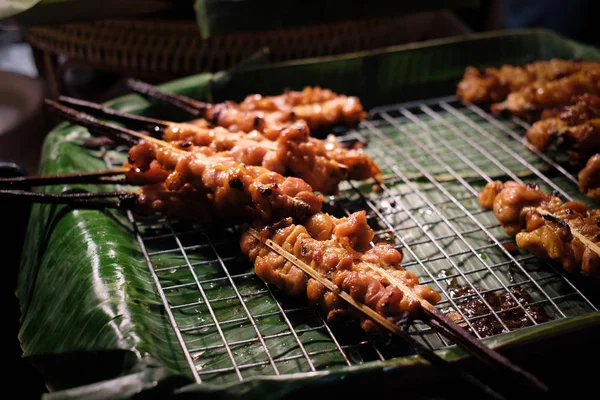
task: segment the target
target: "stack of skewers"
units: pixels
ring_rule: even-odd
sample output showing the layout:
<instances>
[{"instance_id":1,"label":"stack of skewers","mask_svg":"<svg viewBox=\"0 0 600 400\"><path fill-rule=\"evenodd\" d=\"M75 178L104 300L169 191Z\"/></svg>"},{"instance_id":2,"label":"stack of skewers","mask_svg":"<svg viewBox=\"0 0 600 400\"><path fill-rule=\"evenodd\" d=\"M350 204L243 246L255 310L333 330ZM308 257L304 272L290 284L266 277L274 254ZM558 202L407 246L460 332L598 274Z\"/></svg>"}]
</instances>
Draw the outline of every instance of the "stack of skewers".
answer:
<instances>
[{"instance_id":1,"label":"stack of skewers","mask_svg":"<svg viewBox=\"0 0 600 400\"><path fill-rule=\"evenodd\" d=\"M378 179L380 171L375 162L360 150L343 147L333 137L323 140L311 137L311 131L326 130L336 125L355 125L367 116L357 98L337 94L322 88L309 88L272 97L253 95L238 104L231 102L208 104L163 92L142 82L130 81L130 87L136 92L172 103L190 112L195 119L187 123L178 123L127 114L92 103L69 98L46 102L47 108L64 119L85 127L93 134L130 148L127 162L122 169L80 174L2 179L0 194L23 196L38 202L60 202L83 207L106 206L129 209L141 214L159 214L180 219L191 218L206 223L219 223L225 220L246 223L248 227L241 236L240 248L253 264L257 275L266 282L275 285L292 296L302 296L323 309L330 321L342 316L358 320L365 331L380 333L389 331L410 342L432 363L446 364L435 353L416 342L404 330L415 319L422 320L479 359L516 379L530 389L544 392L547 388L539 380L489 348L435 308L441 296L429 286L420 285L416 276L401 267L402 254L390 244L373 243L374 232L367 223L365 211L360 211L343 218L337 218L322 211L323 195L335 195L342 180ZM66 182L123 182L141 187L135 192L42 194L22 191L20 187L53 184ZM122 123L126 128L94 118L91 114Z\"/></svg>"},{"instance_id":2,"label":"stack of skewers","mask_svg":"<svg viewBox=\"0 0 600 400\"><path fill-rule=\"evenodd\" d=\"M578 176L580 191L592 200L600 201L600 63L587 61L553 59L549 61L540 61L521 66L506 65L499 68L487 68L481 71L473 67L467 67L462 80L458 85L457 94L466 103L493 103L490 108L494 114L499 115L506 112L534 123L526 134L526 140L539 151L545 151L554 143L559 150L566 151L573 166L580 169Z\"/></svg>"},{"instance_id":3,"label":"stack of skewers","mask_svg":"<svg viewBox=\"0 0 600 400\"><path fill-rule=\"evenodd\" d=\"M591 200L600 201L600 63L588 61L553 59L520 66L505 65L500 68L487 68L481 71L473 67L467 67L462 81L458 85L457 94L465 103L493 103L490 110L497 115L507 112L517 117L534 122L526 134L526 140L536 149L543 152L553 145L568 154L570 164L580 169L578 176L580 191ZM537 185L512 182L490 181L478 198L481 206L492 210L508 235L515 237L518 246L531 252L540 257L559 261L568 272L580 271L588 275L600 275L600 212L577 200L564 202L556 196L543 193Z\"/></svg>"}]
</instances>

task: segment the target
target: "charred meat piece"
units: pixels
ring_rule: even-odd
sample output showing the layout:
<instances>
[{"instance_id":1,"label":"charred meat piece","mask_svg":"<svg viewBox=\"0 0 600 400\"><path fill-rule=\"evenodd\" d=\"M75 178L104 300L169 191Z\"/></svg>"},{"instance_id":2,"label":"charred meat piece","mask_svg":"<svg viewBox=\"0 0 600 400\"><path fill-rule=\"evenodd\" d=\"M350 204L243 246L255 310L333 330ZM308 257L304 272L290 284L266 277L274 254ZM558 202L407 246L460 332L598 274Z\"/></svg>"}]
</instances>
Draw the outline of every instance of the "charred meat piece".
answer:
<instances>
[{"instance_id":1,"label":"charred meat piece","mask_svg":"<svg viewBox=\"0 0 600 400\"><path fill-rule=\"evenodd\" d=\"M324 89L317 86L313 87L307 86L301 91L293 91L289 90L280 95L272 96L263 96L259 94L248 95L240 104L240 108L247 110L253 110L272 111L288 109L293 106L318 103L324 103L340 96L329 89Z\"/></svg>"},{"instance_id":2,"label":"charred meat piece","mask_svg":"<svg viewBox=\"0 0 600 400\"><path fill-rule=\"evenodd\" d=\"M230 101L217 104L206 105L203 111L204 117L213 124L224 127L230 130L237 130L248 132L255 130L262 132L271 139L276 139L283 128L301 119L305 120L312 130L326 129L336 125L355 125L367 116L358 98L342 95L328 96L314 96L308 95L303 100L302 95L296 96L288 94L273 98L256 95L248 97L241 105ZM319 102L309 102L316 99L327 99Z\"/></svg>"},{"instance_id":3,"label":"charred meat piece","mask_svg":"<svg viewBox=\"0 0 600 400\"><path fill-rule=\"evenodd\" d=\"M527 136L528 140L540 151L544 151L549 144L552 138L559 136L566 132L568 128L585 123L592 119L600 117L600 97L592 94L584 94L584 95L573 98L574 104L558 108L547 109L543 111L540 121L535 122L528 131Z\"/></svg>"},{"instance_id":4,"label":"charred meat piece","mask_svg":"<svg viewBox=\"0 0 600 400\"><path fill-rule=\"evenodd\" d=\"M458 85L457 94L464 102L471 103L498 102L504 100L509 94L535 82L544 82L556 80L582 70L598 68L597 63L556 59L548 61L539 61L521 66L504 65L500 68L486 68L482 71L470 66L466 68L463 78Z\"/></svg>"},{"instance_id":5,"label":"charred meat piece","mask_svg":"<svg viewBox=\"0 0 600 400\"><path fill-rule=\"evenodd\" d=\"M600 97L589 93L579 96L577 96L572 99L573 103L567 106L544 110L540 119L544 119L552 117L558 117L569 126L574 126L585 122L591 119L600 117Z\"/></svg>"},{"instance_id":6,"label":"charred meat piece","mask_svg":"<svg viewBox=\"0 0 600 400\"><path fill-rule=\"evenodd\" d=\"M543 152L547 149L554 139L559 138L571 127L564 121L558 117L550 117L536 122L529 128L526 135L527 141L540 151Z\"/></svg>"},{"instance_id":7,"label":"charred meat piece","mask_svg":"<svg viewBox=\"0 0 600 400\"><path fill-rule=\"evenodd\" d=\"M569 155L570 161L573 165L579 166L583 166L587 163L589 158L598 152L600 148L600 118L596 118L588 121L582 124L571 127L564 133L562 140L562 147L566 148Z\"/></svg>"},{"instance_id":8,"label":"charred meat piece","mask_svg":"<svg viewBox=\"0 0 600 400\"><path fill-rule=\"evenodd\" d=\"M587 94L600 95L600 69L591 69L578 72L558 80L546 82L535 82L523 87L517 91L511 92L503 102L493 104L491 108L493 113L500 114L505 111L508 111L514 115L525 118L529 120L539 118L543 110L550 109L567 105L572 104L575 97Z\"/></svg>"},{"instance_id":9,"label":"charred meat piece","mask_svg":"<svg viewBox=\"0 0 600 400\"><path fill-rule=\"evenodd\" d=\"M600 154L595 154L594 156L590 157L585 167L579 172L578 176L580 191L593 200L600 201Z\"/></svg>"},{"instance_id":10,"label":"charred meat piece","mask_svg":"<svg viewBox=\"0 0 600 400\"><path fill-rule=\"evenodd\" d=\"M522 184L511 181L504 183L496 181L488 183L479 197L480 205L485 208L491 208L507 234L516 238L517 247L530 251L537 256L554 260L560 262L565 270L572 272L580 270L586 275L597 275L600 271L600 256L572 233L576 232L596 244L600 243L600 213L596 210L591 211L587 205L581 202L573 201L564 203L557 197L544 194L537 186ZM538 208L544 211L549 214L539 213Z\"/></svg>"},{"instance_id":11,"label":"charred meat piece","mask_svg":"<svg viewBox=\"0 0 600 400\"><path fill-rule=\"evenodd\" d=\"M315 194L307 183L298 178L286 177L261 167L243 165L227 157L221 157L217 154L207 157L193 151L192 145L184 151L171 146L163 147L151 142L143 142L131 148L129 155L129 164L131 168L127 175L129 183L143 185L160 183L164 181L165 189L176 192L188 184L199 192L203 193L209 198L214 209L223 213L244 211L254 218L258 217L265 221L277 220L285 217L302 218L320 211L323 197Z\"/></svg>"},{"instance_id":12,"label":"charred meat piece","mask_svg":"<svg viewBox=\"0 0 600 400\"><path fill-rule=\"evenodd\" d=\"M537 225L538 220L543 218L537 213L536 208L541 207L547 208L549 203L561 203L559 198L547 195L541 191L537 185L526 185L511 181L503 183L499 181L488 182L485 188L479 195L479 202L482 207L493 210L496 217L508 235L513 237L526 228L528 223L533 223Z\"/></svg>"},{"instance_id":13,"label":"charred meat piece","mask_svg":"<svg viewBox=\"0 0 600 400\"><path fill-rule=\"evenodd\" d=\"M198 146L207 146L214 152L229 152L236 161L250 165L259 165L278 173L302 178L316 190L325 194L337 194L339 182L345 179L361 180L377 176L381 172L369 156L358 150L345 149L334 141L326 141L310 137L309 127L304 120L299 120L282 129L277 139L272 141L256 130L248 133L240 132L231 132L222 127L198 126L194 124L173 124L165 130L164 139L170 141L191 142Z\"/></svg>"},{"instance_id":14,"label":"charred meat piece","mask_svg":"<svg viewBox=\"0 0 600 400\"><path fill-rule=\"evenodd\" d=\"M576 166L581 166L585 165L590 157L598 152L600 148L600 118L595 118L574 126L570 126L560 118L549 118L537 122L529 129L526 136L528 141L541 151L545 151L551 143L553 138L558 138L558 147L567 151L571 163Z\"/></svg>"},{"instance_id":15,"label":"charred meat piece","mask_svg":"<svg viewBox=\"0 0 600 400\"><path fill-rule=\"evenodd\" d=\"M579 181L580 191L590 198L596 200L600 198L598 191L598 161L591 159L597 156L600 146L600 97L593 95L585 95L577 98L576 103L563 108L553 116L534 123L528 131L526 136L528 141L540 151L545 151L553 141L557 143L557 149L567 150L571 165L584 168L579 172Z\"/></svg>"}]
</instances>

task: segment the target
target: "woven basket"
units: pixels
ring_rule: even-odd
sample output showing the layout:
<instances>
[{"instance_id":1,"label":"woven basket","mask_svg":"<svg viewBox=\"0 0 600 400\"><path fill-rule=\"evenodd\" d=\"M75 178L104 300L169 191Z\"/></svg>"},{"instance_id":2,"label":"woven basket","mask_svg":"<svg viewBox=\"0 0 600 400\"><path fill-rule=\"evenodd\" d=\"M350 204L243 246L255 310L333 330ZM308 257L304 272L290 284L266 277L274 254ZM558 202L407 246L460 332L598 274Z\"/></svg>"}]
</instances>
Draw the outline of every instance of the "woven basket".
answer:
<instances>
[{"instance_id":1,"label":"woven basket","mask_svg":"<svg viewBox=\"0 0 600 400\"><path fill-rule=\"evenodd\" d=\"M44 53L46 74L55 74L59 76L64 63L59 63L56 56L66 59L70 65L79 64L134 77L164 80L207 71L211 72L229 69L263 48L268 48L273 62L351 52L463 33L466 29L452 14L445 12L426 12L405 16L394 16L261 32L241 33L202 39L194 20L129 19L110 20L81 24L71 24L59 26L43 26L24 28L23 32L26 39L34 48Z\"/></svg>"}]
</instances>

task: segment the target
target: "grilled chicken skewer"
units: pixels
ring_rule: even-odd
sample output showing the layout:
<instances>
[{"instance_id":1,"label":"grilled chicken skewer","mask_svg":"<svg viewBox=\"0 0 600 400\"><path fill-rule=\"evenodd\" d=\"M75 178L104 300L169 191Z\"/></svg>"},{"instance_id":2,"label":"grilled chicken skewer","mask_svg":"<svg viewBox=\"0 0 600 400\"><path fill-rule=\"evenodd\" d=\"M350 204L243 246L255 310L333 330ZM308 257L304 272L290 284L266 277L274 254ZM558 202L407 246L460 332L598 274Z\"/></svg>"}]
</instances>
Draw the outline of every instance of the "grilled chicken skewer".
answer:
<instances>
[{"instance_id":1,"label":"grilled chicken skewer","mask_svg":"<svg viewBox=\"0 0 600 400\"><path fill-rule=\"evenodd\" d=\"M300 218L320 211L322 197L315 194L307 183L298 178L286 177L261 167L247 166L219 153L209 156L194 151L194 145L178 147L140 133L96 120L92 117L75 112L67 107L48 101L50 109L71 120L76 116L77 123L82 124L94 133L108 136L111 139L129 144L135 140L143 142L133 145L129 152L127 167L132 167L127 174L127 182L131 184L148 185L163 183L168 190L177 191L186 186L203 193L209 198L217 211L236 213L241 209L251 213L254 212L267 221L284 216L292 216Z\"/></svg>"},{"instance_id":2,"label":"grilled chicken skewer","mask_svg":"<svg viewBox=\"0 0 600 400\"><path fill-rule=\"evenodd\" d=\"M276 139L283 128L299 119L306 120L311 130L327 129L337 125L354 125L366 118L366 114L358 98L351 96L338 95L331 92L326 92L319 88L307 88L300 92L289 92L283 95L272 97L264 97L257 95L250 95L240 105L230 101L216 104L208 104L185 97L164 92L156 87L137 80L128 80L128 87L132 90L145 96L168 102L191 113L193 116L206 118L212 124L232 130L240 130L246 132L257 130L263 133L270 139Z\"/></svg>"},{"instance_id":3,"label":"grilled chicken skewer","mask_svg":"<svg viewBox=\"0 0 600 400\"><path fill-rule=\"evenodd\" d=\"M547 149L552 138L559 138L560 144L560 148L566 149L570 159L571 164L578 166L582 166L586 164L589 158L600 150L600 118L595 118L578 125L572 126L567 126L561 121L554 118L538 121L539 125L534 124L529 130L526 137L528 141L534 145L538 150L543 151Z\"/></svg>"},{"instance_id":4,"label":"grilled chicken skewer","mask_svg":"<svg viewBox=\"0 0 600 400\"><path fill-rule=\"evenodd\" d=\"M383 327L412 342L400 327L415 319L420 319L473 355L496 369L501 375L505 374L534 392L545 392L549 389L534 376L521 369L499 354L491 350L433 307L440 299L440 295L428 286L420 285L415 275L403 269L400 264L403 255L389 244L378 243L371 247L369 245L374 236L373 230L368 226L364 210L340 219L321 213L311 216L304 225L293 225L289 219L270 226L261 226L258 231L253 228L243 234L240 243L242 251L254 264L257 275L266 282L274 284L291 295L307 297L311 303L317 303L326 313L329 320L346 317L360 320L363 330L379 330Z\"/></svg>"},{"instance_id":5,"label":"grilled chicken skewer","mask_svg":"<svg viewBox=\"0 0 600 400\"><path fill-rule=\"evenodd\" d=\"M320 211L322 203L322 196L316 195L308 184L299 178L286 177L261 167L244 165L228 158L221 157L217 154L206 158L189 148L185 151L169 146L161 146L151 142L143 142L131 148L127 157L132 168L127 175L129 183L144 185L164 182L167 190L179 190L188 184L198 191L206 194L213 204L213 208L225 213L229 210L251 208L257 212L262 220L270 221L288 216L300 219Z\"/></svg>"},{"instance_id":6,"label":"grilled chicken skewer","mask_svg":"<svg viewBox=\"0 0 600 400\"><path fill-rule=\"evenodd\" d=\"M241 218L251 220L258 214L247 209L230 209L225 213L213 207L213 203L206 193L198 191L190 185L185 185L177 190L169 190L163 182L147 184L134 191L92 192L79 192L53 193L29 191L33 187L72 184L131 184L126 177L128 173L132 173L129 167L104 171L38 176L31 176L8 178L0 178L0 197L17 197L25 201L48 204L65 204L78 208L97 209L106 208L129 209L140 215L163 215L182 220L192 220L204 223L220 223L237 221ZM139 175L140 171L133 173Z\"/></svg>"},{"instance_id":7,"label":"grilled chicken skewer","mask_svg":"<svg viewBox=\"0 0 600 400\"><path fill-rule=\"evenodd\" d=\"M316 190L325 194L335 194L338 190L339 182L345 179L364 180L378 175L380 170L369 156L359 151L343 148L334 141L325 141L310 137L310 132L304 120L299 120L283 129L276 141L271 141L256 130L249 133L239 132L231 132L221 127L212 127L207 122L194 124L169 122L120 112L97 104L70 98L61 97L61 102L138 128L144 128L152 132L161 131L166 141L190 142L196 145L209 147L214 153L228 151L235 160L250 165L260 165L273 171L302 178Z\"/></svg>"},{"instance_id":8,"label":"grilled chicken skewer","mask_svg":"<svg viewBox=\"0 0 600 400\"><path fill-rule=\"evenodd\" d=\"M600 201L600 153L589 158L589 159L586 165L578 174L579 186L581 192L591 199L596 201Z\"/></svg>"},{"instance_id":9,"label":"grilled chicken skewer","mask_svg":"<svg viewBox=\"0 0 600 400\"><path fill-rule=\"evenodd\" d=\"M592 62L565 60L556 58L548 61L539 61L521 66L504 65L500 68L486 68L482 71L470 66L466 68L463 78L459 83L457 89L457 94L464 102L472 103L498 102L505 99L509 94L535 82L546 82L556 80L586 69L600 69L600 64Z\"/></svg>"},{"instance_id":10,"label":"grilled chicken skewer","mask_svg":"<svg viewBox=\"0 0 600 400\"><path fill-rule=\"evenodd\" d=\"M530 251L540 257L559 261L567 272L581 271L587 275L598 275L600 271L600 210L592 210L582 202L572 201L564 203L557 197L548 195L542 192L537 185L528 185L510 181L503 183L499 181L494 181L487 184L479 196L479 202L482 207L493 210L495 215L507 234L516 238L517 246Z\"/></svg>"},{"instance_id":11,"label":"grilled chicken skewer","mask_svg":"<svg viewBox=\"0 0 600 400\"><path fill-rule=\"evenodd\" d=\"M310 303L316 303L327 313L328 319L356 316L336 294L329 291L317 281L309 278L298 268L261 243L267 238L272 240L329 279L342 290L349 293L356 300L365 304L395 324L403 320L418 318L421 310L416 295L434 304L440 300L440 296L429 287L419 285L415 275L404 270L400 265L402 255L391 245L381 243L370 249L369 244L374 236L374 232L367 224L365 211L361 211L339 220L327 214L319 213L308 218L304 225L294 225L291 220L285 220L274 228L267 225L258 231L259 238L247 232L241 238L242 251L254 264L257 275L266 282L273 284L291 295L307 297ZM386 271L412 290L412 293L404 293L384 276L372 271L367 264L375 264ZM363 318L360 323L367 332L374 327L372 320Z\"/></svg>"},{"instance_id":12,"label":"grilled chicken skewer","mask_svg":"<svg viewBox=\"0 0 600 400\"><path fill-rule=\"evenodd\" d=\"M574 97L586 94L600 95L600 69L590 69L588 70L583 70L563 78L554 81L544 82L535 82L509 94L505 101L491 105L492 112L497 115L507 110L514 115L529 119L538 119L544 109L550 109L572 104Z\"/></svg>"},{"instance_id":13,"label":"grilled chicken skewer","mask_svg":"<svg viewBox=\"0 0 600 400\"><path fill-rule=\"evenodd\" d=\"M565 134L568 136L569 129L584 124L588 124L592 121L600 117L600 96L590 94L587 94L573 98L574 104L557 109L549 109L544 111L541 120L534 123L528 131L526 136L528 141L541 151L545 151L553 139L560 139L563 143ZM566 139L572 141L585 135L580 134L571 134L571 139ZM585 130L589 125L594 130L593 123L575 130Z\"/></svg>"},{"instance_id":14,"label":"grilled chicken skewer","mask_svg":"<svg viewBox=\"0 0 600 400\"><path fill-rule=\"evenodd\" d=\"M572 104L557 108L550 108L543 111L540 119L544 119L553 117L557 117L570 126L574 126L591 119L600 117L600 96L589 93L586 93L582 95L571 98Z\"/></svg>"},{"instance_id":15,"label":"grilled chicken skewer","mask_svg":"<svg viewBox=\"0 0 600 400\"><path fill-rule=\"evenodd\" d=\"M554 140L557 144L558 148L567 150L571 164L583 168L578 175L580 191L588 197L594 200L600 200L600 177L598 173L600 144L600 96L586 94L575 99L575 104L568 106L556 111L551 109L543 114L550 116L533 124L526 134L527 141L543 153Z\"/></svg>"},{"instance_id":16,"label":"grilled chicken skewer","mask_svg":"<svg viewBox=\"0 0 600 400\"><path fill-rule=\"evenodd\" d=\"M0 181L0 187L5 187L0 194L6 196L19 196L30 201L46 203L62 203L74 205L101 206L133 209L141 214L165 214L182 219L199 219L203 222L217 222L225 219L242 218L250 220L261 219L267 222L287 217L301 220L321 210L322 197L312 193L310 186L298 178L287 178L259 167L245 167L230 160L217 157L200 158L192 153L186 153L166 146L162 147L152 143L142 142L131 149L129 155L131 165L120 172L127 178L119 183L142 186L139 191L127 192L48 194L22 191L20 187L70 183L87 183L98 181L105 183L106 172L37 177L21 178L6 178ZM97 199L117 198L118 202L97 202Z\"/></svg>"}]
</instances>

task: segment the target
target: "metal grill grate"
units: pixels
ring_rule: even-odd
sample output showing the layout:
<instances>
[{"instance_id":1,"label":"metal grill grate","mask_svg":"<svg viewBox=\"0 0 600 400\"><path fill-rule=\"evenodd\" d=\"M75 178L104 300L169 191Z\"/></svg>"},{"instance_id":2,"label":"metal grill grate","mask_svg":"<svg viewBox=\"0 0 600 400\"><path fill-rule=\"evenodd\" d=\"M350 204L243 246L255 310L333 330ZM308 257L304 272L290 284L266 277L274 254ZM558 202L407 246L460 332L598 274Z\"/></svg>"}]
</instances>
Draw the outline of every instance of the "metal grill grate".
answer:
<instances>
[{"instance_id":1,"label":"metal grill grate","mask_svg":"<svg viewBox=\"0 0 600 400\"><path fill-rule=\"evenodd\" d=\"M597 310L593 303L553 264L541 261L512 245L513 240L505 235L491 211L482 210L476 197L488 181L499 178L540 183L544 191L555 191L566 199L580 198L575 176L548 157L523 146L522 137L528 125L519 119L497 120L480 107L463 105L453 97L443 98L376 108L361 126L341 137L341 141L360 141L367 145L364 149L383 168L384 180L378 188L371 182L345 183L340 194L326 202L326 210L340 216L367 209L369 223L377 232L375 241L394 242L404 255L403 266L417 275L422 283L430 285L442 295L441 310L457 312L471 329L482 317L494 321L499 329L510 330L507 314L518 312L532 325L538 324L531 307L540 307L552 319L566 318ZM175 333L182 347L188 365L197 382L221 383L242 380L254 375L273 375L318 371L338 366L351 365L409 355L412 351L396 340L383 344L365 335L356 324L329 324L316 307L306 305L265 284L254 274L252 266L239 252L239 234L234 226L209 231L200 226L157 218L140 218L129 214ZM425 325L413 324L410 329L417 339L435 349L450 345L447 341ZM512 308L500 311L491 304L489 294L500 294L513 301ZM474 297L485 311L466 316L458 305ZM515 288L526 291L532 299L525 304L514 293ZM473 290L459 295L452 289L458 286Z\"/></svg>"}]
</instances>

